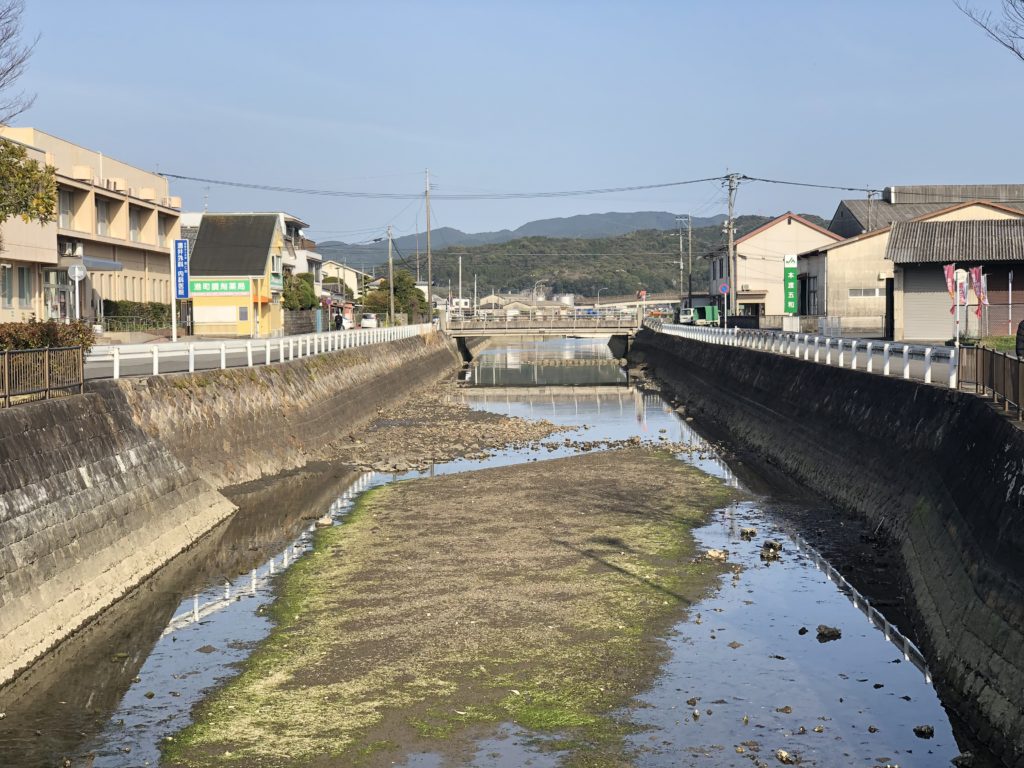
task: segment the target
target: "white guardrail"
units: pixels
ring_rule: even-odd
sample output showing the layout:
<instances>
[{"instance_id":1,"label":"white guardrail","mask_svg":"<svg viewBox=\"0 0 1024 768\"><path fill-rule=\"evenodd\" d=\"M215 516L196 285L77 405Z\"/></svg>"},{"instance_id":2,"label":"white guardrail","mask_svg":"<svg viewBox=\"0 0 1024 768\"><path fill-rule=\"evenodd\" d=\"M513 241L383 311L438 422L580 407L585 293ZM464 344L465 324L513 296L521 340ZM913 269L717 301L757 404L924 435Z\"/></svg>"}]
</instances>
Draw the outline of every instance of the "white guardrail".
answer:
<instances>
[{"instance_id":1,"label":"white guardrail","mask_svg":"<svg viewBox=\"0 0 1024 768\"><path fill-rule=\"evenodd\" d=\"M151 375L160 375L162 362L167 367L172 361L177 363L176 370L182 370L181 365L187 358L187 372L195 372L199 358L201 369L240 367L250 367L280 362L374 344L389 342L433 332L434 328L431 323L355 330L329 331L264 339L211 340L153 344L97 345L85 356L86 365L112 363L111 379L121 378L121 363L144 360L151 361Z\"/></svg>"},{"instance_id":2,"label":"white guardrail","mask_svg":"<svg viewBox=\"0 0 1024 768\"><path fill-rule=\"evenodd\" d=\"M915 345L886 341L842 338L789 332L668 324L656 318L645 318L643 326L655 332L683 337L704 343L738 347L789 356L813 363L864 371L885 376L894 375L927 383L942 383L954 390L958 385L958 367L957 350L952 347ZM934 381L936 361L945 361L940 372L946 373L938 382Z\"/></svg>"}]
</instances>

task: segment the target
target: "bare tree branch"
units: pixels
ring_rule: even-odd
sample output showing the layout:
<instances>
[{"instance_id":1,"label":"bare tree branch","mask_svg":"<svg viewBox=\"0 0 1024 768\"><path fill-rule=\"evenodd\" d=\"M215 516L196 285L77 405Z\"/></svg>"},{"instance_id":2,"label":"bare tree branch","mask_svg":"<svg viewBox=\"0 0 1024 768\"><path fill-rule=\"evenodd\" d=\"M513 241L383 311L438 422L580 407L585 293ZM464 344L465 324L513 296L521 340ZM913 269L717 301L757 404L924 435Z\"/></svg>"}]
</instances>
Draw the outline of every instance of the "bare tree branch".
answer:
<instances>
[{"instance_id":1,"label":"bare tree branch","mask_svg":"<svg viewBox=\"0 0 1024 768\"><path fill-rule=\"evenodd\" d=\"M994 21L991 13L977 10L962 0L952 0L957 8L979 27L993 40L1009 50L1024 62L1024 0L1003 0L1003 21Z\"/></svg>"},{"instance_id":2,"label":"bare tree branch","mask_svg":"<svg viewBox=\"0 0 1024 768\"><path fill-rule=\"evenodd\" d=\"M7 125L9 121L29 108L35 100L35 96L24 92L10 93L12 88L23 73L37 41L38 37L27 45L22 45L20 41L22 29L22 16L24 9L24 0L1 0L0 5L0 125Z\"/></svg>"}]
</instances>

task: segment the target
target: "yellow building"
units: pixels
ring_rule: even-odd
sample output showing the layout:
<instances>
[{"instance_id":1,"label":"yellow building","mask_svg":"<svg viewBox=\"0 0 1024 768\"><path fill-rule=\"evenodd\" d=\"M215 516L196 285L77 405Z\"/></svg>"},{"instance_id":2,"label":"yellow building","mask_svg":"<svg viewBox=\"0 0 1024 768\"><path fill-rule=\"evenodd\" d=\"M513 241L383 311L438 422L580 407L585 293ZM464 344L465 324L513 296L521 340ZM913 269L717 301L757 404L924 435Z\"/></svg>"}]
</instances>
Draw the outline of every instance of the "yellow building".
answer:
<instances>
[{"instance_id":1,"label":"yellow building","mask_svg":"<svg viewBox=\"0 0 1024 768\"><path fill-rule=\"evenodd\" d=\"M81 264L89 273L79 286L81 316L94 321L102 316L102 299L170 303L171 295L170 245L179 235L180 199L169 195L168 180L33 128L0 127L0 137L26 145L30 157L57 168L58 198L57 220L49 225L27 224L15 218L2 225L3 251L0 255L0 321L26 321L30 319L66 319L74 317L74 284L68 277L68 266Z\"/></svg>"},{"instance_id":2,"label":"yellow building","mask_svg":"<svg viewBox=\"0 0 1024 768\"><path fill-rule=\"evenodd\" d=\"M283 286L283 257L286 250L286 215L279 213L208 214L202 216L190 258L190 295L192 303L193 333L198 336L269 338L283 333L283 308L281 298Z\"/></svg>"}]
</instances>

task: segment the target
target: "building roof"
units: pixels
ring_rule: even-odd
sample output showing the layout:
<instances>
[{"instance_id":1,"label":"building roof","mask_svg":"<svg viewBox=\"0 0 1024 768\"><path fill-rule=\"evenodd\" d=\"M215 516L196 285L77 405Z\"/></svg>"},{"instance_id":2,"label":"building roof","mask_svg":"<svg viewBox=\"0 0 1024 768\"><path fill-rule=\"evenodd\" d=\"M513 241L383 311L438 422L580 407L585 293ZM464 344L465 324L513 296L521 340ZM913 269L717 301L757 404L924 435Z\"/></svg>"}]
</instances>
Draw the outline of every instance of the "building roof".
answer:
<instances>
[{"instance_id":1,"label":"building roof","mask_svg":"<svg viewBox=\"0 0 1024 768\"><path fill-rule=\"evenodd\" d=\"M894 204L881 200L845 200L841 201L830 223L830 230L841 235L851 236L884 228L894 223L916 219L960 205L981 202L980 197L969 200L959 200L948 202L902 202ZM1024 213L1024 202L1001 202L1000 206Z\"/></svg>"},{"instance_id":2,"label":"building roof","mask_svg":"<svg viewBox=\"0 0 1024 768\"><path fill-rule=\"evenodd\" d=\"M818 225L793 212L787 212L769 221L735 240L734 245L739 245L761 233L787 220L793 220L811 229L829 237L835 240L841 240L841 236Z\"/></svg>"},{"instance_id":3,"label":"building roof","mask_svg":"<svg viewBox=\"0 0 1024 768\"><path fill-rule=\"evenodd\" d=\"M886 251L885 257L898 264L998 261L1024 261L1024 220L1015 219L1003 220L937 221L902 222L893 225Z\"/></svg>"},{"instance_id":4,"label":"building roof","mask_svg":"<svg viewBox=\"0 0 1024 768\"><path fill-rule=\"evenodd\" d=\"M198 276L260 276L264 274L274 234L279 218L277 214L204 214L190 260L190 274Z\"/></svg>"}]
</instances>

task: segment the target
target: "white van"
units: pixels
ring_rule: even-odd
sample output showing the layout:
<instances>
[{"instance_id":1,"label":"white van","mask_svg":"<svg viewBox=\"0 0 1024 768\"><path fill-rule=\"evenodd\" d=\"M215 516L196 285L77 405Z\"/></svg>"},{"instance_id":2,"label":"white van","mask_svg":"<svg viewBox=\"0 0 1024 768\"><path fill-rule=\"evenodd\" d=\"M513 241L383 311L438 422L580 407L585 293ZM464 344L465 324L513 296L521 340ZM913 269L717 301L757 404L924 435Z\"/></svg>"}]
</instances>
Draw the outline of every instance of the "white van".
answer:
<instances>
[{"instance_id":1,"label":"white van","mask_svg":"<svg viewBox=\"0 0 1024 768\"><path fill-rule=\"evenodd\" d=\"M378 321L376 315L373 313L364 313L361 315L360 326L362 328L378 328Z\"/></svg>"}]
</instances>

